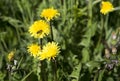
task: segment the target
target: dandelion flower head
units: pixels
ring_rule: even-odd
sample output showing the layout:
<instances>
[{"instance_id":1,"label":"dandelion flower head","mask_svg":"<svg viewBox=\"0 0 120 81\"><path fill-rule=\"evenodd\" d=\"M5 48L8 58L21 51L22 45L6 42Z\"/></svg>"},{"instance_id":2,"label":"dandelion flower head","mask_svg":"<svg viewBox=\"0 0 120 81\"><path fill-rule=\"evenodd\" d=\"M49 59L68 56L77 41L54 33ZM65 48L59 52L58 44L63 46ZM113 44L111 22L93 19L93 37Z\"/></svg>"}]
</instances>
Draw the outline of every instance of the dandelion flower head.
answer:
<instances>
[{"instance_id":1,"label":"dandelion flower head","mask_svg":"<svg viewBox=\"0 0 120 81\"><path fill-rule=\"evenodd\" d=\"M114 9L112 4L108 1L102 1L101 9L100 12L105 15Z\"/></svg>"},{"instance_id":2,"label":"dandelion flower head","mask_svg":"<svg viewBox=\"0 0 120 81\"><path fill-rule=\"evenodd\" d=\"M50 32L50 27L48 23L42 20L37 20L39 21L35 21L29 29L29 31L32 37L33 36L35 38L42 38L49 34Z\"/></svg>"},{"instance_id":3,"label":"dandelion flower head","mask_svg":"<svg viewBox=\"0 0 120 81\"><path fill-rule=\"evenodd\" d=\"M43 50L41 54L40 55L40 60L49 59L47 60L54 59L60 51L60 49L57 43L53 42L51 42L47 43L44 47L43 45Z\"/></svg>"},{"instance_id":4,"label":"dandelion flower head","mask_svg":"<svg viewBox=\"0 0 120 81\"><path fill-rule=\"evenodd\" d=\"M28 52L32 55L31 56L35 57L35 58L39 56L39 54L41 51L41 49L39 45L37 44L32 44L27 47L28 48Z\"/></svg>"},{"instance_id":5,"label":"dandelion flower head","mask_svg":"<svg viewBox=\"0 0 120 81\"><path fill-rule=\"evenodd\" d=\"M8 59L10 62L13 58L15 53L16 52L12 51L8 54Z\"/></svg>"},{"instance_id":6,"label":"dandelion flower head","mask_svg":"<svg viewBox=\"0 0 120 81\"><path fill-rule=\"evenodd\" d=\"M43 17L48 21L52 20L53 18L59 16L61 14L58 12L59 11L53 8L47 8L49 9L44 9L41 14L40 16Z\"/></svg>"}]
</instances>

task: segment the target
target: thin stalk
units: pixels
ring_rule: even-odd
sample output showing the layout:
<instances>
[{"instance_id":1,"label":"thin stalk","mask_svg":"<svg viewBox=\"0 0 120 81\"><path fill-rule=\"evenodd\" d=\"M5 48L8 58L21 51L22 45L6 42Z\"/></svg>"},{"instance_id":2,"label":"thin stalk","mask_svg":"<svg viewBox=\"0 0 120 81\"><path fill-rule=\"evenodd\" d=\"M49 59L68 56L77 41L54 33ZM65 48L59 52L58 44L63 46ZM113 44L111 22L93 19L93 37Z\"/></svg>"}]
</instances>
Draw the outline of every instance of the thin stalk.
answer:
<instances>
[{"instance_id":1,"label":"thin stalk","mask_svg":"<svg viewBox=\"0 0 120 81\"><path fill-rule=\"evenodd\" d=\"M92 23L92 0L89 0L88 6L88 10L89 14L88 13L89 16L88 27L91 27Z\"/></svg>"},{"instance_id":2,"label":"thin stalk","mask_svg":"<svg viewBox=\"0 0 120 81\"><path fill-rule=\"evenodd\" d=\"M57 78L57 63L55 59L53 59L52 62L53 63L52 66L54 69L53 74L54 72L54 81L58 81Z\"/></svg>"},{"instance_id":3,"label":"thin stalk","mask_svg":"<svg viewBox=\"0 0 120 81\"><path fill-rule=\"evenodd\" d=\"M101 30L103 31L104 27L104 19L102 14L101 16L101 27L102 29ZM102 33L104 32L102 32L100 32Z\"/></svg>"},{"instance_id":4,"label":"thin stalk","mask_svg":"<svg viewBox=\"0 0 120 81\"><path fill-rule=\"evenodd\" d=\"M105 30L105 38L107 41L108 35L107 36L108 27L108 22L109 14L107 14L105 20L104 26Z\"/></svg>"},{"instance_id":5,"label":"thin stalk","mask_svg":"<svg viewBox=\"0 0 120 81\"><path fill-rule=\"evenodd\" d=\"M66 4L66 0L63 0L63 10L62 8L63 12L63 18L62 19L65 23L66 17L67 11L66 13L67 9L66 5L67 6Z\"/></svg>"},{"instance_id":6,"label":"thin stalk","mask_svg":"<svg viewBox=\"0 0 120 81\"><path fill-rule=\"evenodd\" d=\"M93 81L96 81L100 80L103 81L101 80L103 76L104 75L101 75L101 70L103 73L102 74L104 74L105 68L104 67L99 69L98 69L96 73L95 74ZM97 80L97 79L98 79L98 80Z\"/></svg>"},{"instance_id":7,"label":"thin stalk","mask_svg":"<svg viewBox=\"0 0 120 81\"><path fill-rule=\"evenodd\" d=\"M48 24L50 24L50 28L51 34L51 41L54 41L53 32L53 30L51 22Z\"/></svg>"},{"instance_id":8,"label":"thin stalk","mask_svg":"<svg viewBox=\"0 0 120 81\"><path fill-rule=\"evenodd\" d=\"M11 73L12 72L8 72L9 76L9 81L11 81L11 76L12 78Z\"/></svg>"},{"instance_id":9,"label":"thin stalk","mask_svg":"<svg viewBox=\"0 0 120 81\"><path fill-rule=\"evenodd\" d=\"M54 68L54 70L53 68L54 76L54 81L57 81L57 69L56 60L53 61L54 65L51 66ZM53 33L53 29L51 23L52 22L49 23L50 25L51 37L51 41L54 41Z\"/></svg>"},{"instance_id":10,"label":"thin stalk","mask_svg":"<svg viewBox=\"0 0 120 81\"><path fill-rule=\"evenodd\" d=\"M44 61L40 61L41 66L40 70L41 68L41 77L42 81L47 81L45 68L45 64ZM40 48L42 49L42 39L39 39Z\"/></svg>"},{"instance_id":11,"label":"thin stalk","mask_svg":"<svg viewBox=\"0 0 120 81\"><path fill-rule=\"evenodd\" d=\"M92 5L94 6L95 5L100 2L102 1L100 0L95 0Z\"/></svg>"},{"instance_id":12,"label":"thin stalk","mask_svg":"<svg viewBox=\"0 0 120 81\"><path fill-rule=\"evenodd\" d=\"M104 19L102 14L101 16L101 23L100 21L101 25L101 29L99 39L96 46L97 47L100 45L102 40L103 40L104 36ZM98 77L99 77L99 73L102 69L101 68L95 73L94 80L92 81L97 81Z\"/></svg>"},{"instance_id":13,"label":"thin stalk","mask_svg":"<svg viewBox=\"0 0 120 81\"><path fill-rule=\"evenodd\" d=\"M99 72L98 80L96 81L102 81L104 75L105 69L101 70Z\"/></svg>"},{"instance_id":14,"label":"thin stalk","mask_svg":"<svg viewBox=\"0 0 120 81\"><path fill-rule=\"evenodd\" d=\"M2 38L1 42L3 45L3 46L5 49L6 51L8 49L6 44L4 40Z\"/></svg>"},{"instance_id":15,"label":"thin stalk","mask_svg":"<svg viewBox=\"0 0 120 81\"><path fill-rule=\"evenodd\" d=\"M39 39L40 48L42 49L42 39Z\"/></svg>"},{"instance_id":16,"label":"thin stalk","mask_svg":"<svg viewBox=\"0 0 120 81\"><path fill-rule=\"evenodd\" d=\"M19 29L15 27L16 33L17 38L19 43L21 43L20 40L20 34L18 30Z\"/></svg>"},{"instance_id":17,"label":"thin stalk","mask_svg":"<svg viewBox=\"0 0 120 81\"><path fill-rule=\"evenodd\" d=\"M104 15L101 15L101 29L102 27L101 31L100 35L101 33L101 39L103 43L106 39L104 38L106 38L106 34L105 23Z\"/></svg>"},{"instance_id":18,"label":"thin stalk","mask_svg":"<svg viewBox=\"0 0 120 81\"><path fill-rule=\"evenodd\" d=\"M23 58L22 56L18 64L17 69L19 68L21 63L22 63Z\"/></svg>"},{"instance_id":19,"label":"thin stalk","mask_svg":"<svg viewBox=\"0 0 120 81\"><path fill-rule=\"evenodd\" d=\"M33 70L29 72L21 81L25 81L30 75L31 74L35 71Z\"/></svg>"},{"instance_id":20,"label":"thin stalk","mask_svg":"<svg viewBox=\"0 0 120 81\"><path fill-rule=\"evenodd\" d=\"M104 18L102 14L101 16L101 26L102 30L101 34L103 34L104 26Z\"/></svg>"},{"instance_id":21,"label":"thin stalk","mask_svg":"<svg viewBox=\"0 0 120 81\"><path fill-rule=\"evenodd\" d=\"M120 7L115 7L113 11L111 12L115 11L120 10Z\"/></svg>"}]
</instances>

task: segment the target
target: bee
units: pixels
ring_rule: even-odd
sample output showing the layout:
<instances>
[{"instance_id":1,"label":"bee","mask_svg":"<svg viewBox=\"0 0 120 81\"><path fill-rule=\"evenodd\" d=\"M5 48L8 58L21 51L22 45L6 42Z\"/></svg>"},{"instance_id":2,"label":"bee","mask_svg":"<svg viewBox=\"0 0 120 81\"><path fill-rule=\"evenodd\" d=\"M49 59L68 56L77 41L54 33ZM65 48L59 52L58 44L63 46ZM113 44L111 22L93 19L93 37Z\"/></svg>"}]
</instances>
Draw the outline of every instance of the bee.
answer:
<instances>
[{"instance_id":1,"label":"bee","mask_svg":"<svg viewBox=\"0 0 120 81\"><path fill-rule=\"evenodd\" d=\"M42 34L42 32L44 31L40 30L36 33L38 34Z\"/></svg>"}]
</instances>

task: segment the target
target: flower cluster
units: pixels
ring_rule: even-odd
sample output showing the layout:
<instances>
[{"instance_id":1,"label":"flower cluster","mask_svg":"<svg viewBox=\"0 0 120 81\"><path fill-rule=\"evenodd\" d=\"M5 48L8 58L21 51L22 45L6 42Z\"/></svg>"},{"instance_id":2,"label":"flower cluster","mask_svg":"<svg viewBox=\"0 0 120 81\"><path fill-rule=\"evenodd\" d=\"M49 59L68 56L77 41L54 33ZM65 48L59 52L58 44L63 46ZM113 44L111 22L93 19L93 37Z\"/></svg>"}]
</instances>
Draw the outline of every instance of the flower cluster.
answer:
<instances>
[{"instance_id":1,"label":"flower cluster","mask_svg":"<svg viewBox=\"0 0 120 81\"><path fill-rule=\"evenodd\" d=\"M60 51L60 49L57 43L55 42L48 42L45 46L44 45L42 50L38 44L32 44L28 46L28 51L31 55L32 56L35 58L39 58L41 60L47 59L46 58L50 60L50 59L54 59L56 56Z\"/></svg>"},{"instance_id":2,"label":"flower cluster","mask_svg":"<svg viewBox=\"0 0 120 81\"><path fill-rule=\"evenodd\" d=\"M41 14L40 17L42 17L46 20L38 20L33 23L29 28L29 33L30 33L32 37L36 38L40 38L41 39L50 34L50 28L51 30L50 26L51 27L49 23L51 22L49 21L54 19L52 18L55 18L60 15L56 9L52 8L47 8L49 9L44 9ZM32 44L27 47L28 49L28 53L29 51L30 55L34 57L34 58L38 58L40 60L49 59L47 60L54 59L60 51L60 48L56 42L49 42L44 46L43 47L37 44Z\"/></svg>"}]
</instances>

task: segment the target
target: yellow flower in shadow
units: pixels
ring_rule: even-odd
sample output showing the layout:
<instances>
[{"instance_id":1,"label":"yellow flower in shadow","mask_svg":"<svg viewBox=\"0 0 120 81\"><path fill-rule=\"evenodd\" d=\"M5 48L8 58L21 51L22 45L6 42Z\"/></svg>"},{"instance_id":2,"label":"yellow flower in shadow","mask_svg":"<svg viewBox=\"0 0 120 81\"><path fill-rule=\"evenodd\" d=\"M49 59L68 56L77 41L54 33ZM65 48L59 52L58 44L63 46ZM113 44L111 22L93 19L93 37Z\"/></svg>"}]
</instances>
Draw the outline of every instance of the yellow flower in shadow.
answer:
<instances>
[{"instance_id":1,"label":"yellow flower in shadow","mask_svg":"<svg viewBox=\"0 0 120 81\"><path fill-rule=\"evenodd\" d=\"M8 59L9 61L13 60L14 55L15 53L16 52L12 51L8 54Z\"/></svg>"}]
</instances>

